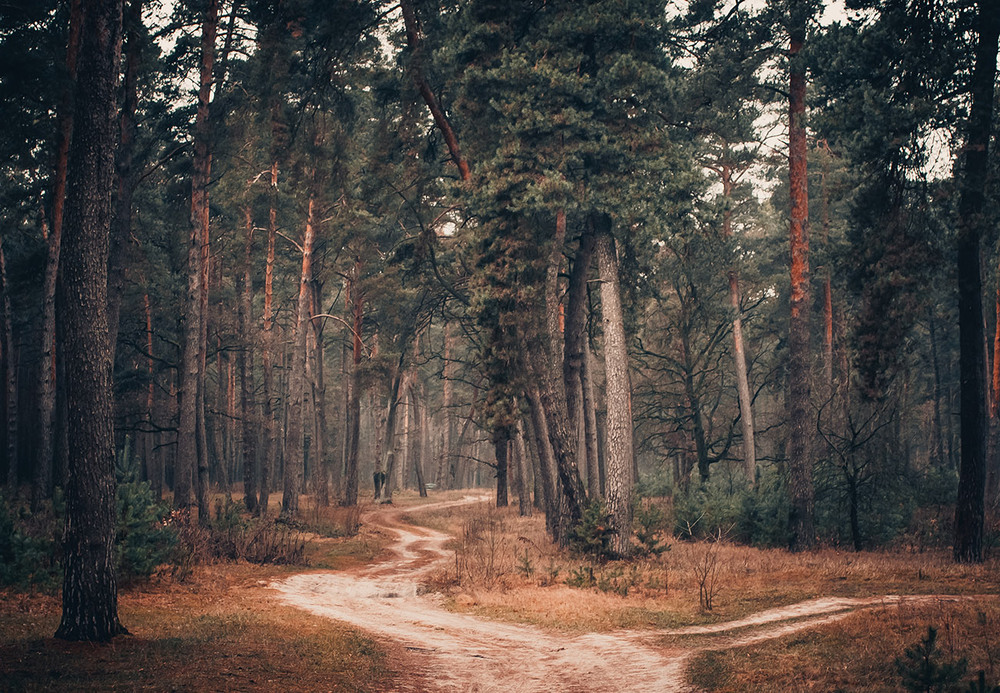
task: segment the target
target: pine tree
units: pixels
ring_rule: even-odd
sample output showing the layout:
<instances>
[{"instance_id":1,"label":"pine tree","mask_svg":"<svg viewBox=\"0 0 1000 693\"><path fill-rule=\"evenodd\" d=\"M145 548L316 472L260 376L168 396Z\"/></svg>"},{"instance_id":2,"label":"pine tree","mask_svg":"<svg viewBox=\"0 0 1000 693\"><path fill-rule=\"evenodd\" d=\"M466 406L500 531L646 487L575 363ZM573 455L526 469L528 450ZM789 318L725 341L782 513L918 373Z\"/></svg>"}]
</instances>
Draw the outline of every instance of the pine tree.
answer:
<instances>
[{"instance_id":1,"label":"pine tree","mask_svg":"<svg viewBox=\"0 0 1000 693\"><path fill-rule=\"evenodd\" d=\"M106 306L108 245L110 233L115 133L116 90L122 18L122 2L114 0L84 4L81 25L81 43L75 93L74 138L69 151L68 186L62 256L61 298L64 307L70 472L66 495L67 529L64 541L63 613L56 637L69 640L105 641L128 631L119 623L113 546L115 514L111 368Z\"/></svg>"}]
</instances>

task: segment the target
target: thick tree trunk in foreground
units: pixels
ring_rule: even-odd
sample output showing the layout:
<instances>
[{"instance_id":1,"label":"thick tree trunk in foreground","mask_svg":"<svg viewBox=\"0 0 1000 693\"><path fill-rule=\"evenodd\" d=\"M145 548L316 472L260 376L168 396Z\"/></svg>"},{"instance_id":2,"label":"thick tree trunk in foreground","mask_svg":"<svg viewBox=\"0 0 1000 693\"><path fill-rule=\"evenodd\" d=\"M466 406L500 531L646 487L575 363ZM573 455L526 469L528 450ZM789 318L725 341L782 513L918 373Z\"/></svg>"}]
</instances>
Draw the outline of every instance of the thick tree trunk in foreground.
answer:
<instances>
[{"instance_id":1,"label":"thick tree trunk in foreground","mask_svg":"<svg viewBox=\"0 0 1000 693\"><path fill-rule=\"evenodd\" d=\"M805 38L808 10L803 0L796 0L791 4L789 25L790 39L789 171L791 211L790 216L790 308L788 348L788 417L789 425L788 462L791 505L789 520L790 548L797 550L811 547L815 540L813 517L814 498L810 450L810 425L812 421L810 406L810 303L808 225L807 156L806 130L804 121L806 84L805 64L800 56Z\"/></svg>"},{"instance_id":2,"label":"thick tree trunk in foreground","mask_svg":"<svg viewBox=\"0 0 1000 693\"><path fill-rule=\"evenodd\" d=\"M608 414L606 502L613 532L611 551L620 556L627 555L630 549L633 498L635 481L633 474L634 465L631 390L618 263L614 240L610 232L610 218L595 219L597 261L601 288L601 300L606 371L606 397Z\"/></svg>"},{"instance_id":3,"label":"thick tree trunk in foreground","mask_svg":"<svg viewBox=\"0 0 1000 693\"><path fill-rule=\"evenodd\" d=\"M979 4L978 43L972 83L972 98L959 209L958 264L960 340L961 424L961 463L955 525L954 558L960 562L981 562L985 506L987 430L987 382L981 270L981 241L987 229L985 189L988 169L988 153L991 131L1000 13L997 3L982 0Z\"/></svg>"},{"instance_id":4,"label":"thick tree trunk in foreground","mask_svg":"<svg viewBox=\"0 0 1000 693\"><path fill-rule=\"evenodd\" d=\"M70 149L60 292L65 312L64 350L67 373L67 387L70 473L66 494L66 531L64 537L64 575L61 620L55 637L70 640L105 641L128 631L119 622L113 546L115 531L113 401L107 319L107 274L116 133L114 129L122 15L121 1L95 0L84 7L74 122L75 137Z\"/></svg>"}]
</instances>

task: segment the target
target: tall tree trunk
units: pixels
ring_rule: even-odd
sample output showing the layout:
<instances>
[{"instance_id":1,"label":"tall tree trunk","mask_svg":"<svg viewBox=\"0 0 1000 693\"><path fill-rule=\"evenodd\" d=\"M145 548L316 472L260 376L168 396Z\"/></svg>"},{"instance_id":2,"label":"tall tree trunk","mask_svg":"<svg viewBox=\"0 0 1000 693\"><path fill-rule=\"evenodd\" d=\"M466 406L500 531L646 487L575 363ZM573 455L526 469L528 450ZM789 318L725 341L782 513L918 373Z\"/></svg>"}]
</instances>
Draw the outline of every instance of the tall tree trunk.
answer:
<instances>
[{"instance_id":1,"label":"tall tree trunk","mask_svg":"<svg viewBox=\"0 0 1000 693\"><path fill-rule=\"evenodd\" d=\"M493 442L496 466L496 507L501 508L508 506L508 459L512 435L507 428L501 432L495 433Z\"/></svg>"},{"instance_id":2,"label":"tall tree trunk","mask_svg":"<svg viewBox=\"0 0 1000 693\"><path fill-rule=\"evenodd\" d=\"M175 482L175 506L181 508L190 506L196 468L200 479L204 446L199 444L199 437L204 428L199 429L199 414L203 417L202 360L202 323L207 317L202 312L202 294L204 290L204 248L208 207L207 194L211 162L209 146L209 104L211 93L215 35L218 18L218 0L210 0L205 10L202 26L200 78L194 140L194 157L190 214L190 228L187 255L188 284L185 303L184 338L181 377L181 398ZM207 494L198 481L199 521L203 523L208 521Z\"/></svg>"},{"instance_id":3,"label":"tall tree trunk","mask_svg":"<svg viewBox=\"0 0 1000 693\"><path fill-rule=\"evenodd\" d=\"M18 433L18 380L17 375L18 361L14 346L12 312L9 283L6 268L6 254L3 247L3 237L0 235L0 292L2 296L0 303L0 328L2 332L2 354L4 381L5 439L5 448L3 452L7 465L7 475L6 482L12 494L16 493L19 482Z\"/></svg>"},{"instance_id":4,"label":"tall tree trunk","mask_svg":"<svg viewBox=\"0 0 1000 693\"><path fill-rule=\"evenodd\" d=\"M129 0L124 20L126 61L124 73L123 100L120 115L120 143L116 162L117 186L109 258L108 315L110 340L113 363L117 347L122 299L124 292L126 270L129 264L133 210L133 197L137 184L137 175L134 165L138 102L138 79L144 30L142 19L143 0Z\"/></svg>"},{"instance_id":5,"label":"tall tree trunk","mask_svg":"<svg viewBox=\"0 0 1000 693\"><path fill-rule=\"evenodd\" d=\"M66 217L61 262L60 302L65 309L64 355L68 375L67 386L70 474L66 494L66 530L64 536L64 574L61 621L55 636L67 640L105 641L127 632L118 619L113 543L115 532L115 499L112 377L107 319L107 275L116 136L114 129L122 15L121 0L93 0L83 8L80 52L75 95L74 140L70 147L67 178Z\"/></svg>"},{"instance_id":6,"label":"tall tree trunk","mask_svg":"<svg viewBox=\"0 0 1000 693\"><path fill-rule=\"evenodd\" d=\"M985 505L987 422L986 357L982 295L981 262L981 241L987 229L985 188L989 164L988 159L994 96L994 87L1000 26L1000 9L995 2L981 0L978 4L978 42L971 88L971 105L959 207L958 254L961 408L961 459L955 525L954 557L957 562L981 562Z\"/></svg>"},{"instance_id":7,"label":"tall tree trunk","mask_svg":"<svg viewBox=\"0 0 1000 693\"><path fill-rule=\"evenodd\" d=\"M244 262L238 314L240 335L242 344L237 356L237 363L241 381L240 402L240 418L241 422L244 501L247 511L253 514L258 511L256 448L259 419L253 399L253 367L254 359L252 321L252 300L253 296L252 273L253 221L249 205L244 208L245 235Z\"/></svg>"},{"instance_id":8,"label":"tall tree trunk","mask_svg":"<svg viewBox=\"0 0 1000 693\"><path fill-rule=\"evenodd\" d=\"M601 285L601 299L604 340L606 380L606 396L608 415L607 456L607 485L606 502L613 532L610 549L617 555L626 556L630 550L634 480L633 432L630 379L618 263L614 240L610 230L611 219L603 215L595 221L597 263Z\"/></svg>"},{"instance_id":9,"label":"tall tree trunk","mask_svg":"<svg viewBox=\"0 0 1000 693\"><path fill-rule=\"evenodd\" d=\"M542 495L547 531L554 541L561 542L559 507L556 485L557 473L552 451L546 419L542 409L541 399L536 384L525 392L535 442L539 466L536 478L541 480Z\"/></svg>"},{"instance_id":10,"label":"tall tree trunk","mask_svg":"<svg viewBox=\"0 0 1000 693\"><path fill-rule=\"evenodd\" d=\"M38 385L37 425L39 439L36 459L32 505L36 508L41 500L51 495L54 440L53 425L56 402L56 286L59 267L67 178L68 155L73 131L73 86L76 74L82 15L81 0L72 0L70 7L70 22L65 64L67 81L58 106L56 154L52 208L52 227L47 239L47 253L42 290L41 363Z\"/></svg>"},{"instance_id":11,"label":"tall tree trunk","mask_svg":"<svg viewBox=\"0 0 1000 693\"><path fill-rule=\"evenodd\" d=\"M734 361L743 443L744 474L751 485L755 484L756 470L756 451L753 414L742 323L742 304L738 271L735 261L728 271L729 299L733 314ZM732 176L732 167L724 163L722 170L723 195L727 200L732 198L734 187ZM723 237L728 240L732 238L732 211L728 206L723 215Z\"/></svg>"},{"instance_id":12,"label":"tall tree trunk","mask_svg":"<svg viewBox=\"0 0 1000 693\"><path fill-rule=\"evenodd\" d=\"M528 491L528 471L527 467L528 457L525 441L523 421L519 418L516 426L513 450L513 480L518 501L519 515L523 517L527 517L532 515L531 497Z\"/></svg>"},{"instance_id":13,"label":"tall tree trunk","mask_svg":"<svg viewBox=\"0 0 1000 693\"><path fill-rule=\"evenodd\" d=\"M229 406L229 367L222 348L221 338L217 342L216 366L217 374L216 403L216 423L213 429L214 448L216 452L217 468L217 484L228 500L231 500L231 491L229 469L230 463L228 438Z\"/></svg>"},{"instance_id":14,"label":"tall tree trunk","mask_svg":"<svg viewBox=\"0 0 1000 693\"><path fill-rule=\"evenodd\" d=\"M395 432L398 415L398 407L400 400L400 391L404 377L404 365L407 339L401 339L401 352L394 371L386 404L385 427L381 447L381 452L384 457L381 467L385 474L384 483L381 488L377 488L375 497L376 501L391 501L392 483L395 461Z\"/></svg>"},{"instance_id":15,"label":"tall tree trunk","mask_svg":"<svg viewBox=\"0 0 1000 693\"><path fill-rule=\"evenodd\" d=\"M685 330L681 337L684 390L692 425L692 433L694 441L700 482L705 485L709 480L711 471L709 456L705 433L704 420L701 401L694 383L695 377L694 372L695 368L691 356L688 334Z\"/></svg>"},{"instance_id":16,"label":"tall tree trunk","mask_svg":"<svg viewBox=\"0 0 1000 693\"><path fill-rule=\"evenodd\" d=\"M567 515L566 520L569 528L577 526L582 519L583 505L586 500L586 496L573 453L573 443L564 404L566 400L559 401L555 380L549 366L547 354L542 349L526 355L531 374L538 383L537 400L545 421L552 457L562 492L558 502L564 502ZM564 540L566 536L560 535L560 541Z\"/></svg>"},{"instance_id":17,"label":"tall tree trunk","mask_svg":"<svg viewBox=\"0 0 1000 693\"><path fill-rule=\"evenodd\" d=\"M935 465L944 466L949 457L945 455L944 447L945 431L942 420L941 402L942 396L942 382L936 331L936 319L933 308L928 308L928 324L934 382L933 397L933 410L934 422L933 451Z\"/></svg>"},{"instance_id":18,"label":"tall tree trunk","mask_svg":"<svg viewBox=\"0 0 1000 693\"><path fill-rule=\"evenodd\" d=\"M584 374L588 352L586 324L587 279L592 262L596 239L590 228L581 238L569 278L565 321L563 375L567 407L575 430L582 431L584 443L577 458L584 458L587 475L588 496L593 500L602 496L595 449L593 451L587 433L589 428L587 406L593 402L588 402L584 389Z\"/></svg>"},{"instance_id":19,"label":"tall tree trunk","mask_svg":"<svg viewBox=\"0 0 1000 693\"><path fill-rule=\"evenodd\" d=\"M145 416L148 430L143 433L144 449L144 461L147 471L147 476L156 499L162 499L162 484L163 472L159 465L160 457L154 455L155 431L154 422L155 400L155 379L153 345L152 312L148 291L144 295L144 309L146 321L146 331L147 383L146 409Z\"/></svg>"},{"instance_id":20,"label":"tall tree trunk","mask_svg":"<svg viewBox=\"0 0 1000 693\"><path fill-rule=\"evenodd\" d=\"M302 490L304 470L303 447L304 426L303 403L305 393L307 330L311 329L312 257L315 238L314 197L310 195L302 247L302 262L296 314L296 322L290 362L289 385L289 408L284 465L284 490L282 504L282 516L291 517L298 513L299 497Z\"/></svg>"},{"instance_id":21,"label":"tall tree trunk","mask_svg":"<svg viewBox=\"0 0 1000 693\"><path fill-rule=\"evenodd\" d=\"M564 352L563 341L560 329L559 273L561 268L566 235L566 210L560 209L556 213L555 228L546 269L545 290L545 311L546 341L552 373L560 373L563 369ZM571 420L575 420L575 410L569 407L568 412ZM559 390L563 389L560 381Z\"/></svg>"},{"instance_id":22,"label":"tall tree trunk","mask_svg":"<svg viewBox=\"0 0 1000 693\"><path fill-rule=\"evenodd\" d=\"M585 433L585 440L587 460L588 479L592 477L596 479L599 497L603 498L606 487L606 482L601 461L601 448L599 441L595 394L592 375L594 364L594 357L586 338L584 347L585 353L581 371Z\"/></svg>"},{"instance_id":23,"label":"tall tree trunk","mask_svg":"<svg viewBox=\"0 0 1000 693\"><path fill-rule=\"evenodd\" d=\"M348 299L353 319L352 328L352 355L351 368L348 380L347 431L345 470L345 484L343 505L350 507L356 506L358 501L359 485L358 461L360 429L360 370L362 345L361 338L364 299L359 285L361 272L361 262L359 258L355 263L348 290Z\"/></svg>"},{"instance_id":24,"label":"tall tree trunk","mask_svg":"<svg viewBox=\"0 0 1000 693\"><path fill-rule=\"evenodd\" d=\"M263 320L263 333L261 337L261 346L263 398L262 410L263 424L263 448L260 464L260 482L259 489L260 497L258 509L261 516L267 516L270 491L270 476L275 468L276 454L276 428L273 407L273 357L275 342L273 323L273 283L277 226L277 205L278 163L276 158L272 158L270 183L267 249L265 264L265 283ZM276 127L272 121L272 130Z\"/></svg>"},{"instance_id":25,"label":"tall tree trunk","mask_svg":"<svg viewBox=\"0 0 1000 693\"><path fill-rule=\"evenodd\" d=\"M315 453L311 456L318 468L319 480L317 491L320 504L325 507L330 505L330 488L333 476L332 457L328 449L327 438L325 363L325 352L323 342L323 320L315 319L310 322L313 329L314 366L313 373L314 437L312 449ZM314 316L320 313L321 285L314 281L311 288L311 311Z\"/></svg>"},{"instance_id":26,"label":"tall tree trunk","mask_svg":"<svg viewBox=\"0 0 1000 693\"><path fill-rule=\"evenodd\" d=\"M805 0L794 0L790 3L789 18L790 50L789 146L790 218L790 308L788 350L788 413L789 429L788 452L789 488L791 503L789 520L790 548L797 550L811 547L815 540L813 517L814 496L810 452L810 368L811 362L810 339L810 294L808 224L807 152L805 121L805 102L806 86L805 63L801 53L805 39L807 21L811 11Z\"/></svg>"},{"instance_id":27,"label":"tall tree trunk","mask_svg":"<svg viewBox=\"0 0 1000 693\"><path fill-rule=\"evenodd\" d=\"M411 384L411 398L414 404L414 418L416 425L413 438L412 457L412 465L416 475L419 497L427 497L427 485L424 474L423 461L430 458L427 452L430 435L428 408L425 401L423 384L418 390L415 386Z\"/></svg>"},{"instance_id":28,"label":"tall tree trunk","mask_svg":"<svg viewBox=\"0 0 1000 693\"><path fill-rule=\"evenodd\" d=\"M452 369L451 360L453 345L453 337L450 323L446 321L444 325L444 357L442 391L442 410L444 418L443 443L437 476L437 483L443 488L451 489L457 487L456 468L457 461L454 457L453 444L454 429L453 402L453 387L451 375Z\"/></svg>"}]
</instances>

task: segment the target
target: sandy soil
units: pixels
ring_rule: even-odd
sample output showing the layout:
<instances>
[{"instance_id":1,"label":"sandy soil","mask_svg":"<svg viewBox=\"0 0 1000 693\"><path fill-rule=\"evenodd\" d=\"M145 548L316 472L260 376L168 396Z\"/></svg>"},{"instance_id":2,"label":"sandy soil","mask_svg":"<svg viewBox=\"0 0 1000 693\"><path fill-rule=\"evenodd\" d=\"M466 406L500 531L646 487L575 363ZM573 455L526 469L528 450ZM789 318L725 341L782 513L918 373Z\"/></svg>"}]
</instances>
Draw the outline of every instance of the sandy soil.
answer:
<instances>
[{"instance_id":1,"label":"sandy soil","mask_svg":"<svg viewBox=\"0 0 1000 693\"><path fill-rule=\"evenodd\" d=\"M438 595L421 592L421 577L452 557L442 546L451 538L445 534L403 523L402 514L484 501L481 496L402 510L387 505L364 518L397 534L390 559L352 572L319 572L297 575L272 584L282 601L318 615L347 622L409 650L412 691L598 692L689 691L684 679L687 660L697 652L735 647L775 638L841 618L860 608L936 597L822 598L764 611L734 622L672 630L622 631L571 636L528 626L506 624L445 610ZM699 645L658 646L667 636L700 635Z\"/></svg>"}]
</instances>

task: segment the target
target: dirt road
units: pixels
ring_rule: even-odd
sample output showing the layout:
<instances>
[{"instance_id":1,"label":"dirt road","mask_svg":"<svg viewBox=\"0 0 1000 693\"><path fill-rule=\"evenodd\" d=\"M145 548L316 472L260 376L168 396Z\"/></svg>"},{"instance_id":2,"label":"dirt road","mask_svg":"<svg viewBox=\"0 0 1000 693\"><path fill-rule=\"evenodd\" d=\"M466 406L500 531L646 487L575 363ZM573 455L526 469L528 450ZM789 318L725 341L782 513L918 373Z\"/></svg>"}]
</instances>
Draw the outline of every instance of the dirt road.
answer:
<instances>
[{"instance_id":1,"label":"dirt road","mask_svg":"<svg viewBox=\"0 0 1000 693\"><path fill-rule=\"evenodd\" d=\"M404 523L401 515L483 501L479 496L403 510L384 507L365 519L398 534L391 558L358 571L303 573L271 585L285 602L315 614L343 621L404 646L417 664L411 679L413 691L598 692L691 691L685 682L686 661L695 653L708 649L724 649L775 638L841 618L860 607L928 597L831 598L814 600L765 611L739 621L667 631L621 631L570 636L527 626L506 624L444 610L437 595L420 593L421 577L452 557L443 547L449 535ZM665 649L653 644L661 635L712 635L711 643L683 649Z\"/></svg>"}]
</instances>

